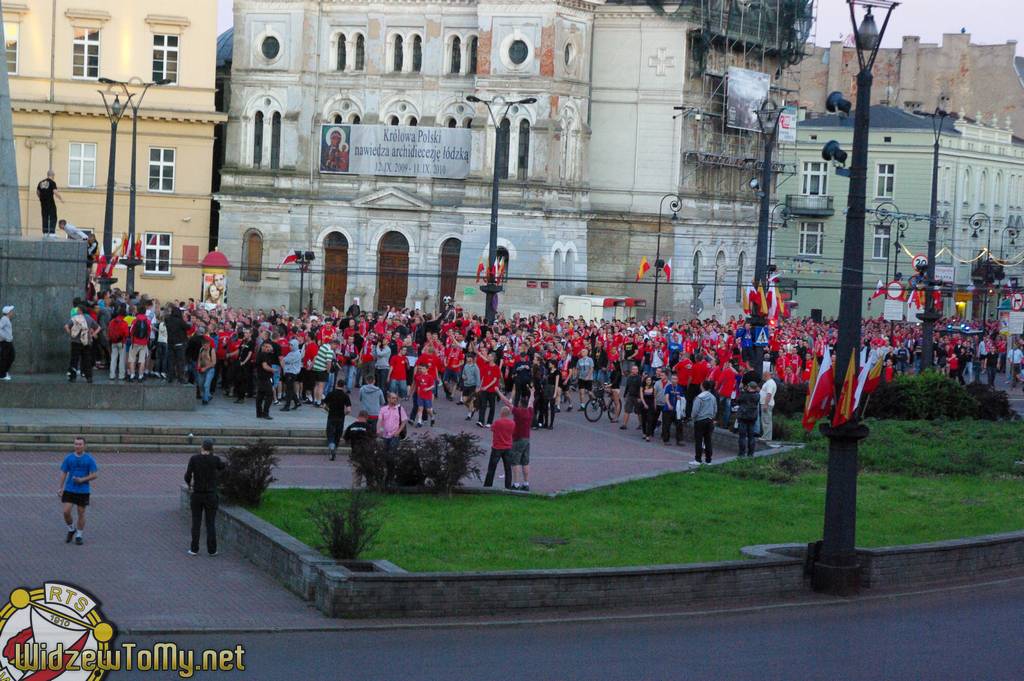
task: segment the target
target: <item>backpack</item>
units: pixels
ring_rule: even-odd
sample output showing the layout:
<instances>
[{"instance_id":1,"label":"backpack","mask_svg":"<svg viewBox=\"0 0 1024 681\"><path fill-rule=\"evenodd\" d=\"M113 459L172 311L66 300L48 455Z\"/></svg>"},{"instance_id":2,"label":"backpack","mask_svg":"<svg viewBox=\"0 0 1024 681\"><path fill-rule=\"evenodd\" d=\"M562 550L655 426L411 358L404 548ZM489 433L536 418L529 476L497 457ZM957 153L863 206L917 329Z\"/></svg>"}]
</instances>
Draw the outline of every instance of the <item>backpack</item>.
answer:
<instances>
[{"instance_id":1,"label":"backpack","mask_svg":"<svg viewBox=\"0 0 1024 681\"><path fill-rule=\"evenodd\" d=\"M148 326L143 319L139 318L134 321L132 325L131 334L133 339L144 339L148 340L149 334Z\"/></svg>"}]
</instances>

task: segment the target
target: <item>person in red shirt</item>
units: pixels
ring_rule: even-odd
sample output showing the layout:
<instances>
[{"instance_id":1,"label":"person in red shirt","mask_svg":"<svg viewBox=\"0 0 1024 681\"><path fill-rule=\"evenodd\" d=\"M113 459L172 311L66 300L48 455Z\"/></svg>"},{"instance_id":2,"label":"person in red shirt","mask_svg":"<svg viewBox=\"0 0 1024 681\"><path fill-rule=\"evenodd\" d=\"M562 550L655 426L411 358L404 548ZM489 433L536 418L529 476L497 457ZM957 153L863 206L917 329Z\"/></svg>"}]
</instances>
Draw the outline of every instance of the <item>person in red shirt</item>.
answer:
<instances>
[{"instance_id":1,"label":"person in red shirt","mask_svg":"<svg viewBox=\"0 0 1024 681\"><path fill-rule=\"evenodd\" d=\"M450 344L444 352L445 366L443 377L443 385L446 397L450 402L452 399L452 395L458 385L459 378L464 360L464 353L459 344L458 338L454 337L449 340Z\"/></svg>"},{"instance_id":2,"label":"person in red shirt","mask_svg":"<svg viewBox=\"0 0 1024 681\"><path fill-rule=\"evenodd\" d=\"M693 362L691 358L685 355L683 355L679 362L675 365L674 370L678 380L678 385L685 390L690 383L693 366Z\"/></svg>"},{"instance_id":3,"label":"person in red shirt","mask_svg":"<svg viewBox=\"0 0 1024 681\"><path fill-rule=\"evenodd\" d=\"M132 323L129 331L130 345L127 358L127 381L144 381L146 367L148 360L148 347L150 338L151 326L144 306L140 305L137 309L137 313Z\"/></svg>"},{"instance_id":4,"label":"person in red shirt","mask_svg":"<svg viewBox=\"0 0 1024 681\"><path fill-rule=\"evenodd\" d=\"M701 386L710 371L710 366L706 360L696 352L690 355L692 364L690 378L686 391L686 417L688 421L691 416L693 402L701 390Z\"/></svg>"},{"instance_id":5,"label":"person in red shirt","mask_svg":"<svg viewBox=\"0 0 1024 681\"><path fill-rule=\"evenodd\" d=\"M731 418L731 413L732 401L735 397L737 384L738 373L735 369L732 364L727 362L719 367L716 382L716 392L718 396L719 404L719 419L722 427L728 428Z\"/></svg>"},{"instance_id":6,"label":"person in red shirt","mask_svg":"<svg viewBox=\"0 0 1024 681\"><path fill-rule=\"evenodd\" d=\"M435 381L430 377L428 369L425 365L420 365L416 367L414 378L417 400L416 408L414 410L413 416L416 426L420 427L429 415L430 425L433 428L435 421L432 404Z\"/></svg>"},{"instance_id":7,"label":"person in red shirt","mask_svg":"<svg viewBox=\"0 0 1024 681\"><path fill-rule=\"evenodd\" d=\"M512 417L512 413L509 407L502 407L499 418L491 424L492 436L492 447L484 483L484 487L492 487L498 459L502 461L504 472L504 489L512 489L511 451L513 444L513 438L515 431L515 422ZM495 387L497 378L495 377Z\"/></svg>"},{"instance_id":8,"label":"person in red shirt","mask_svg":"<svg viewBox=\"0 0 1024 681\"><path fill-rule=\"evenodd\" d=\"M120 308L117 313L108 325L107 336L110 343L110 355L109 378L111 380L125 380L126 343L129 333L129 327Z\"/></svg>"},{"instance_id":9,"label":"person in red shirt","mask_svg":"<svg viewBox=\"0 0 1024 681\"><path fill-rule=\"evenodd\" d=\"M407 372L409 367L406 347L401 345L397 354L391 356L389 360L388 389L404 400L407 396L408 392Z\"/></svg>"},{"instance_id":10,"label":"person in red shirt","mask_svg":"<svg viewBox=\"0 0 1024 681\"><path fill-rule=\"evenodd\" d=\"M500 370L494 361L493 353L482 352L477 361L480 373L480 386L478 390L478 417L477 426L490 428L494 418L496 398L500 379Z\"/></svg>"}]
</instances>

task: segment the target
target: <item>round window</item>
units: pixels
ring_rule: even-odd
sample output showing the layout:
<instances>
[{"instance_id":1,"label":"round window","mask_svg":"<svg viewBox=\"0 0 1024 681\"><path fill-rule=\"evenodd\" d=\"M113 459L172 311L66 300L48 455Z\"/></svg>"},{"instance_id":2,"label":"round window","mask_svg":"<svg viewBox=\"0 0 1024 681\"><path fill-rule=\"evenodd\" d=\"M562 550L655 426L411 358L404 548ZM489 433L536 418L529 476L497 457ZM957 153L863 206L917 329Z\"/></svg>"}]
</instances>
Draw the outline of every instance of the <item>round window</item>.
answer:
<instances>
[{"instance_id":1,"label":"round window","mask_svg":"<svg viewBox=\"0 0 1024 681\"><path fill-rule=\"evenodd\" d=\"M268 60L273 60L279 55L280 49L280 44L278 39L272 36L268 36L262 41L261 50L264 57Z\"/></svg>"},{"instance_id":2,"label":"round window","mask_svg":"<svg viewBox=\"0 0 1024 681\"><path fill-rule=\"evenodd\" d=\"M526 61L529 55L529 48L525 41L521 40L514 40L509 47L509 57L513 64L520 65Z\"/></svg>"}]
</instances>

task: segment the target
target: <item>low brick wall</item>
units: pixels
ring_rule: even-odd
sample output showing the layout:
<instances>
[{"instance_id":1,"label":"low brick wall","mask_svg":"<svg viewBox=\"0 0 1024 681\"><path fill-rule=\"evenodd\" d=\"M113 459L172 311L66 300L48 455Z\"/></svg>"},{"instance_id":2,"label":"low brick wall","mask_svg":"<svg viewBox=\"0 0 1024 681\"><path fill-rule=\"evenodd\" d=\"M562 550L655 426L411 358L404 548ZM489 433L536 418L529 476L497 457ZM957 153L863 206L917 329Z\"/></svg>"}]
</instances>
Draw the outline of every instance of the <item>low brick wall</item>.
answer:
<instances>
[{"instance_id":1,"label":"low brick wall","mask_svg":"<svg viewBox=\"0 0 1024 681\"><path fill-rule=\"evenodd\" d=\"M806 592L809 588L804 576L804 545L778 545L744 548L744 553L756 559L708 563L611 568L475 572L409 573L386 561L355 561L341 565L242 508L222 505L218 525L219 541L239 552L295 594L313 603L327 616L345 618L466 616L551 609L609 609L639 606L685 606L704 603L720 604L751 598L779 598ZM858 550L862 563L862 585L866 588L886 588L920 584L1024 566L1024 531L926 544ZM189 515L189 493L183 485L181 495L181 512Z\"/></svg>"},{"instance_id":2,"label":"low brick wall","mask_svg":"<svg viewBox=\"0 0 1024 681\"><path fill-rule=\"evenodd\" d=\"M862 549L858 551L862 561L862 585L872 588L887 588L980 575L986 572L999 571L1024 566L1024 532L1011 532L915 545Z\"/></svg>"}]
</instances>

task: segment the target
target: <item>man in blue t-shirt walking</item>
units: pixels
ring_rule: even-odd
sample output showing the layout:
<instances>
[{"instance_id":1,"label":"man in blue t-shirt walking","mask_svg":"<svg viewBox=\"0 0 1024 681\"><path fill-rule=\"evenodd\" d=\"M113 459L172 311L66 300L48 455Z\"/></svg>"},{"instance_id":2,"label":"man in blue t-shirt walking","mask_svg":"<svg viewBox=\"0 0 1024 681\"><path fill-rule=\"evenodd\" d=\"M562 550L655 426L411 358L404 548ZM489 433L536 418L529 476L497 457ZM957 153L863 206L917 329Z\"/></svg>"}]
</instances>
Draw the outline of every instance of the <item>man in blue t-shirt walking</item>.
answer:
<instances>
[{"instance_id":1,"label":"man in blue t-shirt walking","mask_svg":"<svg viewBox=\"0 0 1024 681\"><path fill-rule=\"evenodd\" d=\"M80 436L74 439L74 452L66 456L61 465L61 486L58 493L63 505L63 517L67 527L66 544L74 539L77 546L83 544L83 536L86 508L89 504L90 492L90 482L97 478L98 467L93 457L85 451L85 439ZM72 506L77 506L77 527L72 521Z\"/></svg>"}]
</instances>

